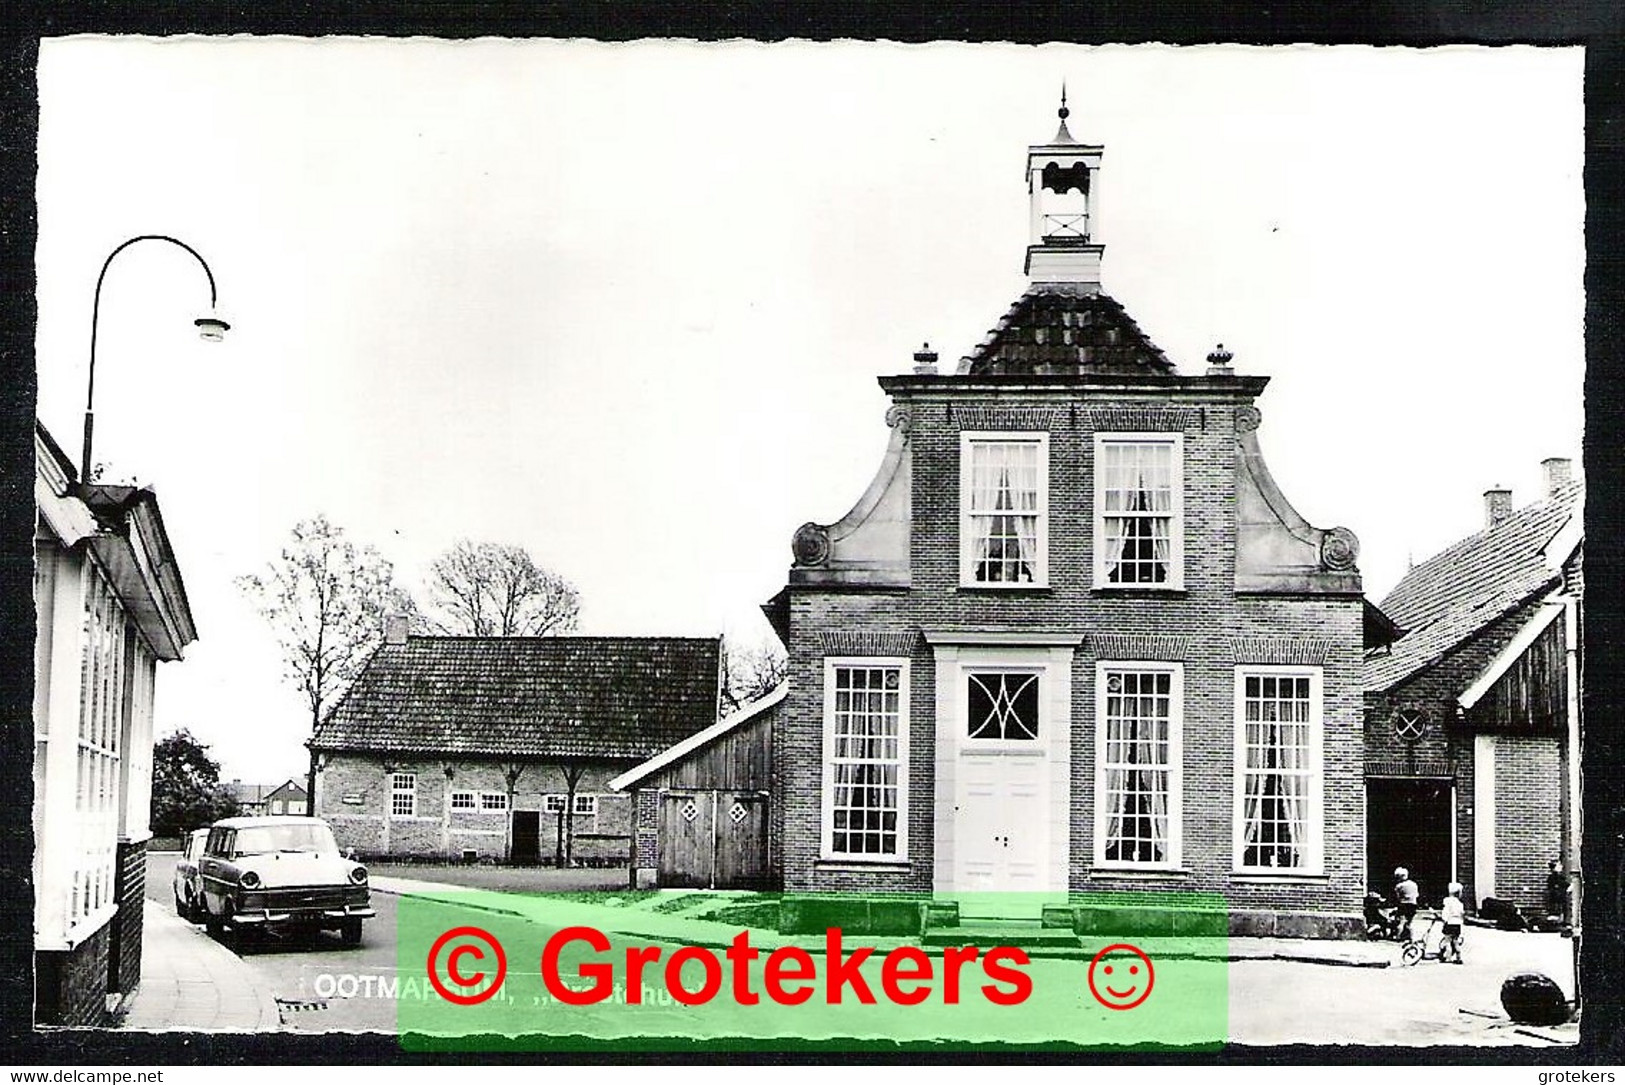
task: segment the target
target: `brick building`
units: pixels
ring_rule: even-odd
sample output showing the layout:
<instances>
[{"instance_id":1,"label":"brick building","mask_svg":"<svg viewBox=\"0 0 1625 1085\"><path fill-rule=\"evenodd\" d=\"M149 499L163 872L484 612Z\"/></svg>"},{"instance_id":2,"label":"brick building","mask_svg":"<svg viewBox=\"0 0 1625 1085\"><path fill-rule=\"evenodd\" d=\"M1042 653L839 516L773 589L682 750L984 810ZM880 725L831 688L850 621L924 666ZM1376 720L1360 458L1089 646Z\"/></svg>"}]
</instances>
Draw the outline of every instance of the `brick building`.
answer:
<instances>
[{"instance_id":1,"label":"brick building","mask_svg":"<svg viewBox=\"0 0 1625 1085\"><path fill-rule=\"evenodd\" d=\"M285 815L304 815L308 813L307 793L304 786L294 779L289 779L277 784L248 784L236 779L225 785L237 802L240 814L245 816L260 815L280 816Z\"/></svg>"},{"instance_id":2,"label":"brick building","mask_svg":"<svg viewBox=\"0 0 1625 1085\"><path fill-rule=\"evenodd\" d=\"M316 759L315 810L331 824L339 843L365 856L492 858L520 863L561 862L624 864L629 860L633 827L632 797L610 791L607 781L716 721L720 683L719 639L574 637L508 638L408 636L404 619L392 619L386 637L356 681L317 729L310 744Z\"/></svg>"},{"instance_id":3,"label":"brick building","mask_svg":"<svg viewBox=\"0 0 1625 1085\"><path fill-rule=\"evenodd\" d=\"M1470 906L1492 896L1509 900L1523 909L1544 915L1546 880L1552 859L1572 870L1578 862L1577 826L1582 519L1583 488L1572 480L1569 460L1545 460L1546 490L1539 501L1514 511L1511 491L1495 489L1485 493L1485 528L1409 571L1380 606L1406 633L1364 663L1369 876L1374 886L1387 887L1395 866L1407 866L1427 899L1437 899L1448 881L1460 881Z\"/></svg>"},{"instance_id":4,"label":"brick building","mask_svg":"<svg viewBox=\"0 0 1625 1085\"><path fill-rule=\"evenodd\" d=\"M1036 903L1098 891L1223 893L1238 931L1347 930L1364 891L1360 664L1367 621L1352 532L1309 526L1276 487L1258 449L1259 397L1268 378L1236 374L1221 346L1201 373L1182 373L1101 286L1098 193L1103 148L1073 140L1063 104L1058 135L1027 152L1032 234L1025 265L1031 285L954 372L940 373L926 350L911 374L882 377L892 438L876 478L845 518L797 530L788 585L765 609L789 648L791 691L773 737L785 890L928 893L961 898L961 914L1035 912Z\"/></svg>"},{"instance_id":5,"label":"brick building","mask_svg":"<svg viewBox=\"0 0 1625 1085\"><path fill-rule=\"evenodd\" d=\"M154 492L142 487L81 484L72 465L43 426L36 425L34 592L37 616L34 677L33 864L36 1022L61 1025L97 1025L140 981L153 754L153 703L158 661L177 661L196 635L186 593Z\"/></svg>"}]
</instances>

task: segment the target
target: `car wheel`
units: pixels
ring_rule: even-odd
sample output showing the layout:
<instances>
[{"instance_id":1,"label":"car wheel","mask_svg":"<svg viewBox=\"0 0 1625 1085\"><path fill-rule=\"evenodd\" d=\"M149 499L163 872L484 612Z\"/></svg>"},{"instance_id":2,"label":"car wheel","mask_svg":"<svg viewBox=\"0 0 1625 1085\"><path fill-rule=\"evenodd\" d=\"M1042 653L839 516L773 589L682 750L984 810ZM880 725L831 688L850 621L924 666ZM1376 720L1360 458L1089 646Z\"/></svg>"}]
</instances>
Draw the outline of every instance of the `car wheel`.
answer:
<instances>
[{"instance_id":1,"label":"car wheel","mask_svg":"<svg viewBox=\"0 0 1625 1085\"><path fill-rule=\"evenodd\" d=\"M174 897L175 911L178 917L186 921L190 919L190 911L189 906L185 903L180 895L177 892Z\"/></svg>"},{"instance_id":2,"label":"car wheel","mask_svg":"<svg viewBox=\"0 0 1625 1085\"><path fill-rule=\"evenodd\" d=\"M341 939L344 945L352 947L360 945L362 940L362 918L348 918L343 921L341 928Z\"/></svg>"}]
</instances>

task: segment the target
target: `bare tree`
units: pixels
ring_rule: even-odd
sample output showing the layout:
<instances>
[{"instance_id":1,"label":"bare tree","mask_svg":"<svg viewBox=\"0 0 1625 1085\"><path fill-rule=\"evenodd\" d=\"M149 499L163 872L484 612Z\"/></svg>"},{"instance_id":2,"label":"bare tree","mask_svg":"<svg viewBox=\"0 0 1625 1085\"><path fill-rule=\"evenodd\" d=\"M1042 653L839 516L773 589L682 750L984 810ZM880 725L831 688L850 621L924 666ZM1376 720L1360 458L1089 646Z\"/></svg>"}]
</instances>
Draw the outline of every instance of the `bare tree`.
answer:
<instances>
[{"instance_id":1,"label":"bare tree","mask_svg":"<svg viewBox=\"0 0 1625 1085\"><path fill-rule=\"evenodd\" d=\"M788 678L789 662L785 653L772 643L765 642L754 647L740 648L725 644L723 664L722 708L724 712L731 712L770 693Z\"/></svg>"},{"instance_id":2,"label":"bare tree","mask_svg":"<svg viewBox=\"0 0 1625 1085\"><path fill-rule=\"evenodd\" d=\"M286 678L303 692L310 710L313 730L358 674L381 639L385 614L416 611L406 593L393 584L393 566L372 547L354 545L339 528L320 515L297 524L279 558L270 564L265 575L239 576L237 584L271 625L282 650ZM314 814L315 759L313 751L308 789Z\"/></svg>"},{"instance_id":3,"label":"bare tree","mask_svg":"<svg viewBox=\"0 0 1625 1085\"><path fill-rule=\"evenodd\" d=\"M486 636L543 636L569 632L575 628L579 611L579 592L561 576L539 566L527 551L518 546L462 540L432 563L426 583L430 625L443 634Z\"/></svg>"}]
</instances>

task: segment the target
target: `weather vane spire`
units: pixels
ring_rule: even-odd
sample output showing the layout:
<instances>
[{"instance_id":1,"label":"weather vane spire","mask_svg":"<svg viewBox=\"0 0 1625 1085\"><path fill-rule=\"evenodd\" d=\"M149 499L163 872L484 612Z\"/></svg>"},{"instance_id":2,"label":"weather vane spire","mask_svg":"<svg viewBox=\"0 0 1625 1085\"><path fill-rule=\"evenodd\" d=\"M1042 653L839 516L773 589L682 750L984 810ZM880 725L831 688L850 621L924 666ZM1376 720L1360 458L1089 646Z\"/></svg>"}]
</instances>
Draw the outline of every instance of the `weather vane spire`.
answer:
<instances>
[{"instance_id":1,"label":"weather vane spire","mask_svg":"<svg viewBox=\"0 0 1625 1085\"><path fill-rule=\"evenodd\" d=\"M1067 127L1067 119L1070 115L1070 111L1067 105L1067 93L1066 84L1063 79L1061 91L1061 103L1058 113L1060 124L1054 143L1071 143L1075 142Z\"/></svg>"}]
</instances>

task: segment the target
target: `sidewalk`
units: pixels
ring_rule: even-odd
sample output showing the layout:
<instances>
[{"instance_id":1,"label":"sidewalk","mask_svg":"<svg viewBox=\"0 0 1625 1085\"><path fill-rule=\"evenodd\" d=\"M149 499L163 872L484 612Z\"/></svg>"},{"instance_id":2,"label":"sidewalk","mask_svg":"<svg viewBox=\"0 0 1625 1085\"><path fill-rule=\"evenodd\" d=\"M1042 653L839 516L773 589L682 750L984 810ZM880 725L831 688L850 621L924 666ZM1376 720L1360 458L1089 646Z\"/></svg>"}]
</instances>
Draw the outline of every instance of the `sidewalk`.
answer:
<instances>
[{"instance_id":1,"label":"sidewalk","mask_svg":"<svg viewBox=\"0 0 1625 1085\"><path fill-rule=\"evenodd\" d=\"M621 934L719 949L728 947L740 926L652 909L650 898L627 908L555 898L542 894L501 893L415 879L380 877L370 880L373 890L391 894L478 900L471 907L561 926L578 924L596 926L607 934ZM1363 968L1386 968L1399 964L1398 944L1347 939L1342 941L1252 937L1214 938L1141 938L1139 946L1157 959L1240 960L1269 960ZM783 945L823 948L824 936L788 935L752 929L752 943L765 952ZM1069 950L1033 950L1033 956L1088 957L1108 939L1080 935L1081 948ZM914 943L912 939L869 937L863 940L881 950Z\"/></svg>"},{"instance_id":2,"label":"sidewalk","mask_svg":"<svg viewBox=\"0 0 1625 1085\"><path fill-rule=\"evenodd\" d=\"M119 1027L128 1030L206 1030L274 1031L281 1026L280 1016L270 989L261 983L252 968L198 927L183 921L158 902L146 898L143 917L142 977Z\"/></svg>"}]
</instances>

